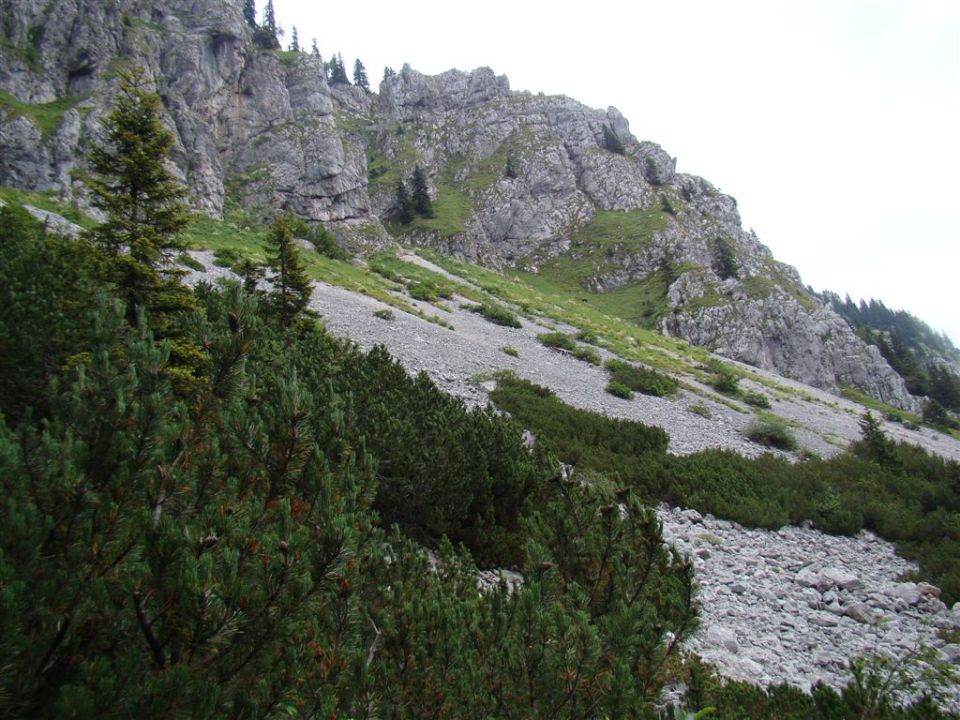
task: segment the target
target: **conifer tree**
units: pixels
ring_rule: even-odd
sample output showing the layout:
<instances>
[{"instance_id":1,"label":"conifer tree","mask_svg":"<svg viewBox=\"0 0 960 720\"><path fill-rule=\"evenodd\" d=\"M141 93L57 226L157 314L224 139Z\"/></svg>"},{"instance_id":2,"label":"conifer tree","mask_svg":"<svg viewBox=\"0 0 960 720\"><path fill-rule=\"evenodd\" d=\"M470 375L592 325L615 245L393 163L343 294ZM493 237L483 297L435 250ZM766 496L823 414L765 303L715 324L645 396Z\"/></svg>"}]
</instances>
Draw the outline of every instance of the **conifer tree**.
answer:
<instances>
[{"instance_id":1,"label":"conifer tree","mask_svg":"<svg viewBox=\"0 0 960 720\"><path fill-rule=\"evenodd\" d=\"M353 81L356 86L368 92L370 90L368 77L363 63L358 58L355 61L353 72Z\"/></svg>"},{"instance_id":2,"label":"conifer tree","mask_svg":"<svg viewBox=\"0 0 960 720\"><path fill-rule=\"evenodd\" d=\"M320 53L317 44L316 38L312 38L311 43L311 56L316 59L321 60Z\"/></svg>"},{"instance_id":3,"label":"conifer tree","mask_svg":"<svg viewBox=\"0 0 960 720\"><path fill-rule=\"evenodd\" d=\"M514 179L518 176L516 170L512 153L507 155L505 170L505 177L508 179Z\"/></svg>"},{"instance_id":4,"label":"conifer tree","mask_svg":"<svg viewBox=\"0 0 960 720\"><path fill-rule=\"evenodd\" d=\"M269 254L268 261L275 274L271 278L274 288L271 299L283 327L289 327L293 322L306 308L311 295L310 281L299 258L289 218L282 215L273 222L268 237Z\"/></svg>"},{"instance_id":5,"label":"conifer tree","mask_svg":"<svg viewBox=\"0 0 960 720\"><path fill-rule=\"evenodd\" d=\"M290 52L298 52L298 54L301 50L299 43L297 27L294 25L292 28L291 36L291 40L289 48Z\"/></svg>"},{"instance_id":6,"label":"conifer tree","mask_svg":"<svg viewBox=\"0 0 960 720\"><path fill-rule=\"evenodd\" d=\"M257 28L254 33L254 40L258 46L264 49L273 50L281 48L278 38L279 28L277 27L275 13L272 0L267 0L263 14L263 21Z\"/></svg>"},{"instance_id":7,"label":"conifer tree","mask_svg":"<svg viewBox=\"0 0 960 720\"><path fill-rule=\"evenodd\" d=\"M383 80L387 81L391 79L396 76L396 72L393 68L389 66L385 66L383 76Z\"/></svg>"},{"instance_id":8,"label":"conifer tree","mask_svg":"<svg viewBox=\"0 0 960 720\"><path fill-rule=\"evenodd\" d=\"M614 130L609 125L603 125L603 147L609 151L618 154L624 154L625 150L621 140L619 138Z\"/></svg>"},{"instance_id":9,"label":"conifer tree","mask_svg":"<svg viewBox=\"0 0 960 720\"><path fill-rule=\"evenodd\" d=\"M336 53L329 63L329 82L332 84L350 84L345 68L341 53Z\"/></svg>"},{"instance_id":10,"label":"conifer tree","mask_svg":"<svg viewBox=\"0 0 960 720\"><path fill-rule=\"evenodd\" d=\"M431 199L428 193L426 175L418 163L415 167L412 179L412 195L413 207L416 214L426 218L434 218L434 212Z\"/></svg>"},{"instance_id":11,"label":"conifer tree","mask_svg":"<svg viewBox=\"0 0 960 720\"><path fill-rule=\"evenodd\" d=\"M180 314L192 307L191 295L174 278L164 276L163 265L184 246L177 233L189 222L183 188L165 164L173 138L160 121L160 98L149 90L144 73L139 69L122 75L115 107L105 122L106 144L91 151L90 162L96 174L89 181L93 204L107 214L107 220L89 233L110 258L106 268L107 280L116 285L125 304L128 322L136 326L141 310L153 314L153 325L158 337L176 338L179 333L174 327ZM194 353L186 344L176 349L179 361Z\"/></svg>"},{"instance_id":12,"label":"conifer tree","mask_svg":"<svg viewBox=\"0 0 960 720\"><path fill-rule=\"evenodd\" d=\"M401 177L398 182L396 191L397 217L400 223L405 225L411 223L415 216L413 202Z\"/></svg>"},{"instance_id":13,"label":"conifer tree","mask_svg":"<svg viewBox=\"0 0 960 720\"><path fill-rule=\"evenodd\" d=\"M243 9L243 15L244 19L250 28L254 30L257 29L255 0L244 0Z\"/></svg>"}]
</instances>

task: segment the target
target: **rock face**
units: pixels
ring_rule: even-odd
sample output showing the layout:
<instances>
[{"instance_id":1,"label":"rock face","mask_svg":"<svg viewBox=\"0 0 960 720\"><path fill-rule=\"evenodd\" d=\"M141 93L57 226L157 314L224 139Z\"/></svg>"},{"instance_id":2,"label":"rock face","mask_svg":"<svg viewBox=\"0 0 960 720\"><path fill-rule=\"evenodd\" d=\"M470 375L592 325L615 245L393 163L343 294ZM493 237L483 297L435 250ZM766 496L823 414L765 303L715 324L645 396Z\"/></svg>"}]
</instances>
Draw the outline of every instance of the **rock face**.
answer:
<instances>
[{"instance_id":1,"label":"rock face","mask_svg":"<svg viewBox=\"0 0 960 720\"><path fill-rule=\"evenodd\" d=\"M655 143L636 140L618 109L594 110L571 99L511 91L507 79L486 68L427 77L408 66L386 77L375 95L350 86L330 86L310 55L259 50L242 16L240 1L176 0L153 7L133 0L79 3L69 0L9 0L0 47L0 86L14 101L0 100L0 183L37 190L52 190L83 203L83 185L75 178L115 92L118 71L132 64L143 66L164 101L165 120L175 137L173 160L200 210L215 215L239 206L254 214L281 207L328 227L345 245L381 245L388 227L407 242L424 244L470 261L547 273L567 261L586 292L606 292L660 277L665 289L652 313L662 330L728 356L830 390L849 384L900 408L915 406L900 377L835 314L806 293L795 270L776 262L752 233L743 230L735 201L700 178L677 173L675 160ZM439 218L401 228L391 223L398 181L409 179L418 164L425 170ZM588 238L606 222L603 248ZM36 106L57 101L44 109L45 124L37 123Z\"/></svg>"}]
</instances>

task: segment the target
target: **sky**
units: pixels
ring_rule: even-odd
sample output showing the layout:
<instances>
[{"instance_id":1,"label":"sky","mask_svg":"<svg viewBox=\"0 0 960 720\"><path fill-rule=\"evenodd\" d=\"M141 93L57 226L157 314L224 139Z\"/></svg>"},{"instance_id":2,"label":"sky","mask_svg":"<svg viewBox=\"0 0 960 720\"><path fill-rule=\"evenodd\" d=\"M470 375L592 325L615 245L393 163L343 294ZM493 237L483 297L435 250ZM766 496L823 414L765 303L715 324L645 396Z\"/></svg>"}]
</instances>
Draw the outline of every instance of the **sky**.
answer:
<instances>
[{"instance_id":1,"label":"sky","mask_svg":"<svg viewBox=\"0 0 960 720\"><path fill-rule=\"evenodd\" d=\"M616 106L626 117L636 138L656 142L677 159L677 171L699 175L737 199L745 229L753 228L778 259L795 266L806 284L859 298L877 298L893 309L906 309L960 345L960 2L953 0L675 0L567 3L562 0L488 0L468 4L437 0L322 4L312 0L274 0L278 24L288 33L295 24L302 46L315 38L324 59L341 52L350 73L356 57L363 62L375 90L386 65L398 70L406 63L425 74L487 66L509 78L512 89L567 95L592 107Z\"/></svg>"}]
</instances>

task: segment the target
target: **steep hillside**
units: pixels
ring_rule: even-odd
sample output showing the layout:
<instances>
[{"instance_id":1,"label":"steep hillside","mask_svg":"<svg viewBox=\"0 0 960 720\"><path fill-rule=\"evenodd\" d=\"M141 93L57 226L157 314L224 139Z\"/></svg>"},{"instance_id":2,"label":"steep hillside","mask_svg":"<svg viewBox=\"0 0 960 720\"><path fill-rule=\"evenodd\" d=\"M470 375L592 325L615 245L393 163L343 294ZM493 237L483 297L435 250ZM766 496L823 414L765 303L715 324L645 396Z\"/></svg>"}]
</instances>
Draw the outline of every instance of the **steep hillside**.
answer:
<instances>
[{"instance_id":1,"label":"steep hillside","mask_svg":"<svg viewBox=\"0 0 960 720\"><path fill-rule=\"evenodd\" d=\"M218 217L232 199L263 218L280 206L328 227L346 247L380 248L389 236L494 267L512 266L537 276L539 282L573 289L588 303L732 358L833 392L847 385L904 410L917 408L904 383L875 348L862 341L836 313L804 289L795 270L776 261L752 233L743 230L735 202L701 178L675 173L675 161L656 144L635 139L617 109L593 110L570 99L511 91L507 79L486 69L427 77L407 67L385 78L376 94L346 85L329 85L310 55L259 49L239 4L176 0L159 7L130 0L112 4L17 0L4 20L0 70L0 184L55 192L84 204L82 156L99 134L99 122L115 88L116 73L133 64L145 66L155 81L176 139L174 159L200 210ZM408 181L417 165L424 169L436 216L401 225L395 217L398 181Z\"/></svg>"}]
</instances>

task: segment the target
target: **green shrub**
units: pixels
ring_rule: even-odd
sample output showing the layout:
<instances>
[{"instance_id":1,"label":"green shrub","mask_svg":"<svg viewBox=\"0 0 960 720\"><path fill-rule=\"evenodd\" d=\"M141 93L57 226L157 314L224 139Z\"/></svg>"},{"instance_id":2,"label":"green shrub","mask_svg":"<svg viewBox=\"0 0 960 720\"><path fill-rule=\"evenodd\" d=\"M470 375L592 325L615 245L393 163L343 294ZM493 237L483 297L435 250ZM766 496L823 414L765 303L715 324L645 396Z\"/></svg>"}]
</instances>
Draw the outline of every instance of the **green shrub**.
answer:
<instances>
[{"instance_id":1,"label":"green shrub","mask_svg":"<svg viewBox=\"0 0 960 720\"><path fill-rule=\"evenodd\" d=\"M240 251L232 248L222 248L214 251L214 265L225 268L237 270L243 265L244 258Z\"/></svg>"},{"instance_id":2,"label":"green shrub","mask_svg":"<svg viewBox=\"0 0 960 720\"><path fill-rule=\"evenodd\" d=\"M686 408L689 413L695 414L708 419L712 417L712 413L708 407L702 404L694 404Z\"/></svg>"},{"instance_id":3,"label":"green shrub","mask_svg":"<svg viewBox=\"0 0 960 720\"><path fill-rule=\"evenodd\" d=\"M374 261L369 264L369 269L379 275L386 279L399 284L403 284L403 278L391 269L381 264Z\"/></svg>"},{"instance_id":4,"label":"green shrub","mask_svg":"<svg viewBox=\"0 0 960 720\"><path fill-rule=\"evenodd\" d=\"M499 349L504 353L513 357L519 357L519 353L517 349L513 347L509 346L504 346Z\"/></svg>"},{"instance_id":5,"label":"green shrub","mask_svg":"<svg viewBox=\"0 0 960 720\"><path fill-rule=\"evenodd\" d=\"M413 299L433 303L437 302L440 298L437 288L432 284L421 281L410 283L407 288L409 294Z\"/></svg>"},{"instance_id":6,"label":"green shrub","mask_svg":"<svg viewBox=\"0 0 960 720\"><path fill-rule=\"evenodd\" d=\"M395 314L391 309L387 308L381 308L373 312L373 315L378 318L384 320L391 321L395 319Z\"/></svg>"},{"instance_id":7,"label":"green shrub","mask_svg":"<svg viewBox=\"0 0 960 720\"><path fill-rule=\"evenodd\" d=\"M522 327L521 323L514 313L507 308L499 304L490 302L477 305L463 305L464 308L479 314L489 321L495 324L506 327L518 328Z\"/></svg>"},{"instance_id":8,"label":"green shrub","mask_svg":"<svg viewBox=\"0 0 960 720\"><path fill-rule=\"evenodd\" d=\"M633 391L625 385L616 381L611 380L605 387L606 392L617 397L628 400L633 399Z\"/></svg>"},{"instance_id":9,"label":"green shrub","mask_svg":"<svg viewBox=\"0 0 960 720\"><path fill-rule=\"evenodd\" d=\"M762 445L788 451L796 450L798 445L795 438L784 424L765 421L755 421L746 429L745 434L752 441Z\"/></svg>"},{"instance_id":10,"label":"green shrub","mask_svg":"<svg viewBox=\"0 0 960 720\"><path fill-rule=\"evenodd\" d=\"M752 406L764 409L769 409L771 406L769 400L764 394L758 392L748 391L743 394L743 401Z\"/></svg>"},{"instance_id":11,"label":"green shrub","mask_svg":"<svg viewBox=\"0 0 960 720\"><path fill-rule=\"evenodd\" d=\"M599 337L591 331L581 330L576 333L576 339L582 342L593 345L599 345L600 341Z\"/></svg>"},{"instance_id":12,"label":"green shrub","mask_svg":"<svg viewBox=\"0 0 960 720\"><path fill-rule=\"evenodd\" d=\"M537 336L538 341L543 345L547 347L562 349L573 353L576 348L576 343L572 337L562 332L549 332Z\"/></svg>"},{"instance_id":13,"label":"green shrub","mask_svg":"<svg viewBox=\"0 0 960 720\"><path fill-rule=\"evenodd\" d=\"M643 394L660 397L666 396L676 392L679 386L676 380L659 372L650 369L639 367L615 358L607 361L604 366L610 373L611 381L621 384L632 390Z\"/></svg>"},{"instance_id":14,"label":"green shrub","mask_svg":"<svg viewBox=\"0 0 960 720\"><path fill-rule=\"evenodd\" d=\"M716 390L721 393L729 395L736 395L740 392L738 386L740 378L738 374L730 367L719 362L715 362L710 366L715 375L711 382L711 386Z\"/></svg>"},{"instance_id":15,"label":"green shrub","mask_svg":"<svg viewBox=\"0 0 960 720\"><path fill-rule=\"evenodd\" d=\"M187 253L181 253L176 258L176 263L180 265L196 271L201 272L205 270L205 266L200 262Z\"/></svg>"},{"instance_id":16,"label":"green shrub","mask_svg":"<svg viewBox=\"0 0 960 720\"><path fill-rule=\"evenodd\" d=\"M601 364L602 360L598 352L592 348L584 346L577 346L573 352L574 357L578 359L598 366Z\"/></svg>"}]
</instances>

